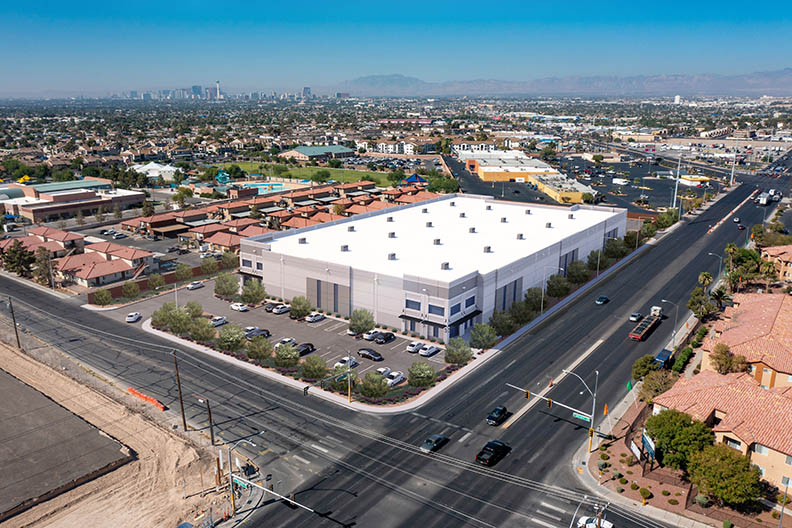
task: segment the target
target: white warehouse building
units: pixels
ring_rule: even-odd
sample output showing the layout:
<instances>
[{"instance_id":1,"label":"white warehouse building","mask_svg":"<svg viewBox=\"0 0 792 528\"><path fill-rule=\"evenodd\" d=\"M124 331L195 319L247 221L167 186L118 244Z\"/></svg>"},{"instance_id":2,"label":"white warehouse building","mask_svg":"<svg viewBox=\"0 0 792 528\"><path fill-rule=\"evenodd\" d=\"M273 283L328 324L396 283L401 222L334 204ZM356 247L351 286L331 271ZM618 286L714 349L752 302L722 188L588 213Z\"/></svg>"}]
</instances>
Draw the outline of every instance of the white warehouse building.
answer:
<instances>
[{"instance_id":1,"label":"white warehouse building","mask_svg":"<svg viewBox=\"0 0 792 528\"><path fill-rule=\"evenodd\" d=\"M580 205L569 207L499 201L487 196L452 194L426 201L359 215L324 224L242 239L240 254L240 270L244 280L257 279L262 281L268 293L286 299L305 295L317 308L347 316L355 309L362 308L371 312L378 324L446 341L454 336L466 336L474 324L487 321L494 310L505 310L529 288L541 287L546 278L575 260L585 260L591 251L601 249L608 238L624 236L626 228L626 209Z\"/></svg>"}]
</instances>

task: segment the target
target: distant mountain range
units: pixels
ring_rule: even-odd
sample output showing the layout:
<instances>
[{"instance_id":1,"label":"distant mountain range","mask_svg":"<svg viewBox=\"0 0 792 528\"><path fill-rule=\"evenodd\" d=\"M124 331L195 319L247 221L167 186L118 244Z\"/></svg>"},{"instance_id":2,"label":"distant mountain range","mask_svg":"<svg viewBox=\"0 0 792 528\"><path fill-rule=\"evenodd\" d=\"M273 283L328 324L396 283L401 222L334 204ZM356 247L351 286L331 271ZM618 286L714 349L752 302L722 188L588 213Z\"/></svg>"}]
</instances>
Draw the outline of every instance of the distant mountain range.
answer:
<instances>
[{"instance_id":1,"label":"distant mountain range","mask_svg":"<svg viewBox=\"0 0 792 528\"><path fill-rule=\"evenodd\" d=\"M792 67L781 70L734 75L699 74L695 75L646 75L625 77L613 76L583 76L549 77L526 81L508 81L489 79L458 81L430 82L398 74L366 76L321 88L324 93L345 92L355 96L515 96L519 95L538 96L542 95L571 96L672 96L678 94L684 96L792 96Z\"/></svg>"}]
</instances>

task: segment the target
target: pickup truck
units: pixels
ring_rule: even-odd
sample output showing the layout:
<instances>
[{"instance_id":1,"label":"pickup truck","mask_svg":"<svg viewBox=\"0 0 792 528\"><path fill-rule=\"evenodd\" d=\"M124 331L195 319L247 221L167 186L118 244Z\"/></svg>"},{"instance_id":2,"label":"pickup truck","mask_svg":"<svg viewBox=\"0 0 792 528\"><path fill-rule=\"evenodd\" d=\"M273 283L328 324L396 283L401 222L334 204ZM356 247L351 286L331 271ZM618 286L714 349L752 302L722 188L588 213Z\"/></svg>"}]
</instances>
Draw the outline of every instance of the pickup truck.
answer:
<instances>
[{"instance_id":1,"label":"pickup truck","mask_svg":"<svg viewBox=\"0 0 792 528\"><path fill-rule=\"evenodd\" d=\"M638 341L644 340L646 336L648 336L654 328L662 320L662 307L658 306L653 306L649 315L639 322L629 334L628 337L633 340Z\"/></svg>"}]
</instances>

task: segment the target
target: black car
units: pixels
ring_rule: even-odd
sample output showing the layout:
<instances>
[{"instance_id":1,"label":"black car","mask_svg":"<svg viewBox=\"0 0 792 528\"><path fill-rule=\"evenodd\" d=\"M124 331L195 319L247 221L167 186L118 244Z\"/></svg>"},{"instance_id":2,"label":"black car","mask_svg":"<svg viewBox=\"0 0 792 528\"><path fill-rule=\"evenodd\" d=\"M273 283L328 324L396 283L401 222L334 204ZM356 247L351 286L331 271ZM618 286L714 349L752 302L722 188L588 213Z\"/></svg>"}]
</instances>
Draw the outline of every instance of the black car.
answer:
<instances>
[{"instance_id":1,"label":"black car","mask_svg":"<svg viewBox=\"0 0 792 528\"><path fill-rule=\"evenodd\" d=\"M189 250L184 248L180 248L182 249L178 249L177 253L180 255L188 254L189 252Z\"/></svg>"},{"instance_id":2,"label":"black car","mask_svg":"<svg viewBox=\"0 0 792 528\"><path fill-rule=\"evenodd\" d=\"M375 342L378 344L386 344L391 342L395 340L396 338L394 334L390 332L384 332L386 333L381 333L376 337Z\"/></svg>"},{"instance_id":3,"label":"black car","mask_svg":"<svg viewBox=\"0 0 792 528\"><path fill-rule=\"evenodd\" d=\"M506 407L501 405L494 408L488 415L486 420L488 425L496 426L501 424L505 419L507 415L507 411Z\"/></svg>"},{"instance_id":4,"label":"black car","mask_svg":"<svg viewBox=\"0 0 792 528\"><path fill-rule=\"evenodd\" d=\"M167 251L168 253L175 252L179 251L179 248L174 246L167 248Z\"/></svg>"},{"instance_id":5,"label":"black car","mask_svg":"<svg viewBox=\"0 0 792 528\"><path fill-rule=\"evenodd\" d=\"M282 303L274 303L270 302L272 303L268 303L264 306L264 310L267 312L272 312L274 308L280 305Z\"/></svg>"},{"instance_id":6,"label":"black car","mask_svg":"<svg viewBox=\"0 0 792 528\"><path fill-rule=\"evenodd\" d=\"M310 354L316 350L315 346L311 343L300 343L296 348L298 352L300 357Z\"/></svg>"},{"instance_id":7,"label":"black car","mask_svg":"<svg viewBox=\"0 0 792 528\"><path fill-rule=\"evenodd\" d=\"M490 466L494 465L509 453L510 449L505 443L497 440L494 440L487 443L475 457L475 461L483 465Z\"/></svg>"},{"instance_id":8,"label":"black car","mask_svg":"<svg viewBox=\"0 0 792 528\"><path fill-rule=\"evenodd\" d=\"M358 355L362 358L368 359L374 361L383 361L383 356L379 353L371 349L363 348L358 351Z\"/></svg>"}]
</instances>

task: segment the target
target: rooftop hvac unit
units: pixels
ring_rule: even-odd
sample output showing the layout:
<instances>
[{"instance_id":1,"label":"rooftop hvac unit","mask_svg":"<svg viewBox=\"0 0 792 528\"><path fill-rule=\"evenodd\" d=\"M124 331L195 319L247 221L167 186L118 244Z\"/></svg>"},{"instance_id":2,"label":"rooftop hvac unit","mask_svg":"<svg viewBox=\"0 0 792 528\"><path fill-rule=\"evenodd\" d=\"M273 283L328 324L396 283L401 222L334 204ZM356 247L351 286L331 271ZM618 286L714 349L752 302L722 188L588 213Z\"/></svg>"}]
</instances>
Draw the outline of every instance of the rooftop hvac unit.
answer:
<instances>
[{"instance_id":1,"label":"rooftop hvac unit","mask_svg":"<svg viewBox=\"0 0 792 528\"><path fill-rule=\"evenodd\" d=\"M464 218L466 217L466 213L465 212L461 212L460 214L459 212L459 216L460 218Z\"/></svg>"},{"instance_id":2,"label":"rooftop hvac unit","mask_svg":"<svg viewBox=\"0 0 792 528\"><path fill-rule=\"evenodd\" d=\"M388 234L388 238L396 238L396 233L394 232L389 232Z\"/></svg>"},{"instance_id":3,"label":"rooftop hvac unit","mask_svg":"<svg viewBox=\"0 0 792 528\"><path fill-rule=\"evenodd\" d=\"M393 222L394 220L392 216L388 216L387 218L387 222Z\"/></svg>"},{"instance_id":4,"label":"rooftop hvac unit","mask_svg":"<svg viewBox=\"0 0 792 528\"><path fill-rule=\"evenodd\" d=\"M523 233L518 233L516 238L519 240L524 240L524 236Z\"/></svg>"},{"instance_id":5,"label":"rooftop hvac unit","mask_svg":"<svg viewBox=\"0 0 792 528\"><path fill-rule=\"evenodd\" d=\"M422 213L428 213L428 208L423 208L422 211Z\"/></svg>"},{"instance_id":6,"label":"rooftop hvac unit","mask_svg":"<svg viewBox=\"0 0 792 528\"><path fill-rule=\"evenodd\" d=\"M531 214L531 210L530 209L526 209L525 212L526 215L530 215Z\"/></svg>"},{"instance_id":7,"label":"rooftop hvac unit","mask_svg":"<svg viewBox=\"0 0 792 528\"><path fill-rule=\"evenodd\" d=\"M430 228L434 226L433 225L431 221L427 222L426 223L426 227Z\"/></svg>"},{"instance_id":8,"label":"rooftop hvac unit","mask_svg":"<svg viewBox=\"0 0 792 528\"><path fill-rule=\"evenodd\" d=\"M442 262L440 268L441 266L441 270L449 270L450 268L450 263L448 262Z\"/></svg>"},{"instance_id":9,"label":"rooftop hvac unit","mask_svg":"<svg viewBox=\"0 0 792 528\"><path fill-rule=\"evenodd\" d=\"M396 260L396 253L389 253L388 256L388 260Z\"/></svg>"},{"instance_id":10,"label":"rooftop hvac unit","mask_svg":"<svg viewBox=\"0 0 792 528\"><path fill-rule=\"evenodd\" d=\"M476 233L476 228L474 227L470 227L469 229L469 233Z\"/></svg>"},{"instance_id":11,"label":"rooftop hvac unit","mask_svg":"<svg viewBox=\"0 0 792 528\"><path fill-rule=\"evenodd\" d=\"M454 207L455 206L455 202L453 201L451 201L450 204L451 207Z\"/></svg>"},{"instance_id":12,"label":"rooftop hvac unit","mask_svg":"<svg viewBox=\"0 0 792 528\"><path fill-rule=\"evenodd\" d=\"M343 252L348 252L349 250L349 246L347 245L341 245L340 251L341 250Z\"/></svg>"},{"instance_id":13,"label":"rooftop hvac unit","mask_svg":"<svg viewBox=\"0 0 792 528\"><path fill-rule=\"evenodd\" d=\"M307 239L303 237L301 238L299 238L298 241L299 244L307 244Z\"/></svg>"},{"instance_id":14,"label":"rooftop hvac unit","mask_svg":"<svg viewBox=\"0 0 792 528\"><path fill-rule=\"evenodd\" d=\"M506 217L502 217L500 221L502 222L500 223L507 223L507 219Z\"/></svg>"},{"instance_id":15,"label":"rooftop hvac unit","mask_svg":"<svg viewBox=\"0 0 792 528\"><path fill-rule=\"evenodd\" d=\"M433 244L436 245L441 245L441 239L437 238L438 239L434 239Z\"/></svg>"},{"instance_id":16,"label":"rooftop hvac unit","mask_svg":"<svg viewBox=\"0 0 792 528\"><path fill-rule=\"evenodd\" d=\"M484 246L483 250L485 254L486 253L492 253L491 246Z\"/></svg>"},{"instance_id":17,"label":"rooftop hvac unit","mask_svg":"<svg viewBox=\"0 0 792 528\"><path fill-rule=\"evenodd\" d=\"M492 206L491 205L487 205L486 208L486 210L492 210Z\"/></svg>"},{"instance_id":18,"label":"rooftop hvac unit","mask_svg":"<svg viewBox=\"0 0 792 528\"><path fill-rule=\"evenodd\" d=\"M355 227L353 226L348 226L348 232L353 232L355 231Z\"/></svg>"},{"instance_id":19,"label":"rooftop hvac unit","mask_svg":"<svg viewBox=\"0 0 792 528\"><path fill-rule=\"evenodd\" d=\"M574 214L570 214L572 213L568 214L568 219L574 219Z\"/></svg>"},{"instance_id":20,"label":"rooftop hvac unit","mask_svg":"<svg viewBox=\"0 0 792 528\"><path fill-rule=\"evenodd\" d=\"M546 228L552 228L552 224L549 222L546 223Z\"/></svg>"}]
</instances>

